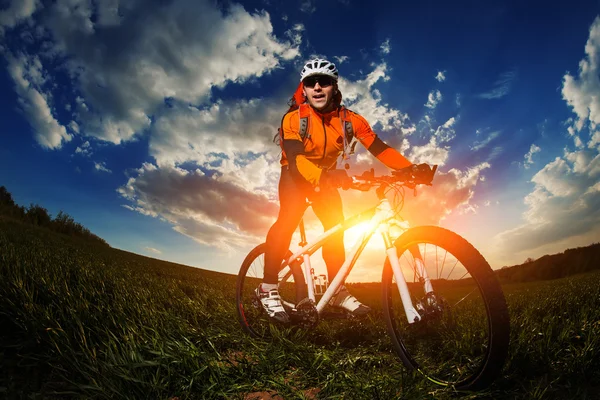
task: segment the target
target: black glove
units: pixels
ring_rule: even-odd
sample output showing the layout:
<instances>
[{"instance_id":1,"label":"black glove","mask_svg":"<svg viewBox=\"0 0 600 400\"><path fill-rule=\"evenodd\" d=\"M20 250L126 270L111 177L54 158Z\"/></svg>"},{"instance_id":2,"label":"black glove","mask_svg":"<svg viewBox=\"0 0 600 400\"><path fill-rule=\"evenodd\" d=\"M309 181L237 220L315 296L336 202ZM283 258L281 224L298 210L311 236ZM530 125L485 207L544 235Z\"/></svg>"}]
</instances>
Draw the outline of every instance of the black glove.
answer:
<instances>
[{"instance_id":1,"label":"black glove","mask_svg":"<svg viewBox=\"0 0 600 400\"><path fill-rule=\"evenodd\" d=\"M434 171L428 164L422 163L420 164L414 164L411 166L413 175L416 183L429 185L433 181Z\"/></svg>"},{"instance_id":2,"label":"black glove","mask_svg":"<svg viewBox=\"0 0 600 400\"><path fill-rule=\"evenodd\" d=\"M400 180L413 182L417 184L423 184L430 185L433 179L433 177L436 169L432 169L428 164L423 163L421 164L413 164L407 167L398 170L393 172L393 175L399 178Z\"/></svg>"},{"instance_id":3,"label":"black glove","mask_svg":"<svg viewBox=\"0 0 600 400\"><path fill-rule=\"evenodd\" d=\"M352 182L352 178L348 176L347 172L345 170L337 169L331 170L323 170L319 182L319 187L324 188L336 188L340 187L345 190L350 189Z\"/></svg>"}]
</instances>

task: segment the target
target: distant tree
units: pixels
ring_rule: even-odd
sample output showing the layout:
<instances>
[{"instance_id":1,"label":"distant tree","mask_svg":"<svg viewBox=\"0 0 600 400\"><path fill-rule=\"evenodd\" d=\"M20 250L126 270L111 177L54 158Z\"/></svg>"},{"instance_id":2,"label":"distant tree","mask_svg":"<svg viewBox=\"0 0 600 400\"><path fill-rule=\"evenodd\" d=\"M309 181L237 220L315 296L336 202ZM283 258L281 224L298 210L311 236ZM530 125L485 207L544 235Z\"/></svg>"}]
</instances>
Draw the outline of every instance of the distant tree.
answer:
<instances>
[{"instance_id":1,"label":"distant tree","mask_svg":"<svg viewBox=\"0 0 600 400\"><path fill-rule=\"evenodd\" d=\"M53 220L52 223L54 230L66 234L71 235L76 233L76 223L72 217L61 210Z\"/></svg>"},{"instance_id":2,"label":"distant tree","mask_svg":"<svg viewBox=\"0 0 600 400\"><path fill-rule=\"evenodd\" d=\"M13 200L12 196L4 186L0 186L0 205L3 206L7 206L11 207L15 206L14 200Z\"/></svg>"},{"instance_id":3,"label":"distant tree","mask_svg":"<svg viewBox=\"0 0 600 400\"><path fill-rule=\"evenodd\" d=\"M10 192L4 186L0 186L0 215L2 215L28 223L50 229L60 233L83 238L87 240L95 241L108 246L108 242L92 233L82 225L78 223L69 215L61 210L54 220L45 208L37 204L31 204L27 209L15 203Z\"/></svg>"},{"instance_id":4,"label":"distant tree","mask_svg":"<svg viewBox=\"0 0 600 400\"><path fill-rule=\"evenodd\" d=\"M19 219L23 219L25 212L23 208L15 203L12 196L4 186L0 186L0 215L5 215L14 218Z\"/></svg>"},{"instance_id":5,"label":"distant tree","mask_svg":"<svg viewBox=\"0 0 600 400\"><path fill-rule=\"evenodd\" d=\"M522 264L508 267L503 267L495 272L502 282L524 282L538 280L556 279L576 274L590 271L600 269L600 243L595 243L588 246L568 249L561 253L543 256L537 259L529 258Z\"/></svg>"},{"instance_id":6,"label":"distant tree","mask_svg":"<svg viewBox=\"0 0 600 400\"><path fill-rule=\"evenodd\" d=\"M35 225L46 227L50 227L52 221L51 217L48 213L47 209L44 208L37 204L31 204L27 210L25 214L26 219L31 223Z\"/></svg>"},{"instance_id":7,"label":"distant tree","mask_svg":"<svg viewBox=\"0 0 600 400\"><path fill-rule=\"evenodd\" d=\"M70 215L66 213L61 210L57 215L52 221L52 229L58 232L69 235L81 237L98 242L108 246L108 243L103 239L94 234L82 225L76 222Z\"/></svg>"}]
</instances>

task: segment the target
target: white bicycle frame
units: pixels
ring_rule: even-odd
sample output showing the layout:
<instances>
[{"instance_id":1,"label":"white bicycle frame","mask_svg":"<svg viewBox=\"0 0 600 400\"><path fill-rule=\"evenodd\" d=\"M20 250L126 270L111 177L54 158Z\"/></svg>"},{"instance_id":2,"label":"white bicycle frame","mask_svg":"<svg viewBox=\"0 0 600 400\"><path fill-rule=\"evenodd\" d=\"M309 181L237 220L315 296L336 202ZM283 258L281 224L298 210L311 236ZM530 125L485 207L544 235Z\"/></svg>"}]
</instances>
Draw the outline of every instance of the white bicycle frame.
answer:
<instances>
[{"instance_id":1,"label":"white bicycle frame","mask_svg":"<svg viewBox=\"0 0 600 400\"><path fill-rule=\"evenodd\" d=\"M373 210L373 209L349 218L318 236L313 242L306 244L298 250L287 260L288 265L301 260L304 267L304 274L308 290L308 298L315 302L317 311L321 315L329 301L336 295L354 266L358 258L373 234L377 230L381 233L386 249L386 253L391 265L406 315L409 324L419 321L421 317L413 305L407 283L401 269L396 248L392 242L390 234L390 227L395 226L399 228L404 232L409 228L407 221L398 221L388 199L384 197L374 209L374 214L368 222L368 227L357 240L342 266L318 302L316 302L313 273L309 257L316 252L329 238L339 232L344 231L362 222L361 216ZM422 260L415 256L415 267L420 277L422 277L426 294L433 291L430 280ZM291 271L283 278L284 282L291 275Z\"/></svg>"}]
</instances>

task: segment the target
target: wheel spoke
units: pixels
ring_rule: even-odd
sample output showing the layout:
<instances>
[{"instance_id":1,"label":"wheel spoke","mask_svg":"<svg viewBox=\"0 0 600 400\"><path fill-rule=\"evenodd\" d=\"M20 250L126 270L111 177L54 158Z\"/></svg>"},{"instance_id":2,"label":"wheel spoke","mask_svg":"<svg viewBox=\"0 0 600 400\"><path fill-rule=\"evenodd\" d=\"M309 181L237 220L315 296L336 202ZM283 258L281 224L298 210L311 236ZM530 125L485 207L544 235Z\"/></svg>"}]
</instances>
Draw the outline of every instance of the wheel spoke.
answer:
<instances>
[{"instance_id":1,"label":"wheel spoke","mask_svg":"<svg viewBox=\"0 0 600 400\"><path fill-rule=\"evenodd\" d=\"M442 263L442 267L440 273L440 279L443 274L443 270L445 265L446 257L448 253L449 252L445 251L444 256L443 262Z\"/></svg>"},{"instance_id":2,"label":"wheel spoke","mask_svg":"<svg viewBox=\"0 0 600 400\"><path fill-rule=\"evenodd\" d=\"M438 280L440 277L440 276L438 268L438 248L436 245L435 250L435 256L436 274L435 276Z\"/></svg>"},{"instance_id":3,"label":"wheel spoke","mask_svg":"<svg viewBox=\"0 0 600 400\"><path fill-rule=\"evenodd\" d=\"M477 288L476 288L471 291L471 292L466 295L461 299L455 303L454 302L453 307L455 307L464 300L477 290Z\"/></svg>"},{"instance_id":4,"label":"wheel spoke","mask_svg":"<svg viewBox=\"0 0 600 400\"><path fill-rule=\"evenodd\" d=\"M413 281L416 282L417 282L418 271L416 267L416 262L414 256L412 258L413 262L411 264L411 260L409 259L407 254L411 254L407 252L406 251L403 255L406 260L412 271L414 271L413 276Z\"/></svg>"},{"instance_id":5,"label":"wheel spoke","mask_svg":"<svg viewBox=\"0 0 600 400\"><path fill-rule=\"evenodd\" d=\"M452 274L452 273L458 264L459 260L458 262L458 259L452 268L449 274L448 273L449 278Z\"/></svg>"}]
</instances>

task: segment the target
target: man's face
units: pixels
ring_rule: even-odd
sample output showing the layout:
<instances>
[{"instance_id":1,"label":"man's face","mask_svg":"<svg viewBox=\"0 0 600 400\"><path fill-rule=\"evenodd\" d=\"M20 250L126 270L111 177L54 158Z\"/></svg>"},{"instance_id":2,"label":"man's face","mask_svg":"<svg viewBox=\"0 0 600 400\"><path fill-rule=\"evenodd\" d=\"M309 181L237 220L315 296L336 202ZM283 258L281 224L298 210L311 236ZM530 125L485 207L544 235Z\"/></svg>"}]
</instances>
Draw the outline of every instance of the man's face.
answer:
<instances>
[{"instance_id":1,"label":"man's face","mask_svg":"<svg viewBox=\"0 0 600 400\"><path fill-rule=\"evenodd\" d=\"M303 80L304 86L304 92L307 98L308 103L314 108L319 111L329 111L333 103L333 99L335 87L335 80L329 76L323 75L314 75L308 77Z\"/></svg>"}]
</instances>

